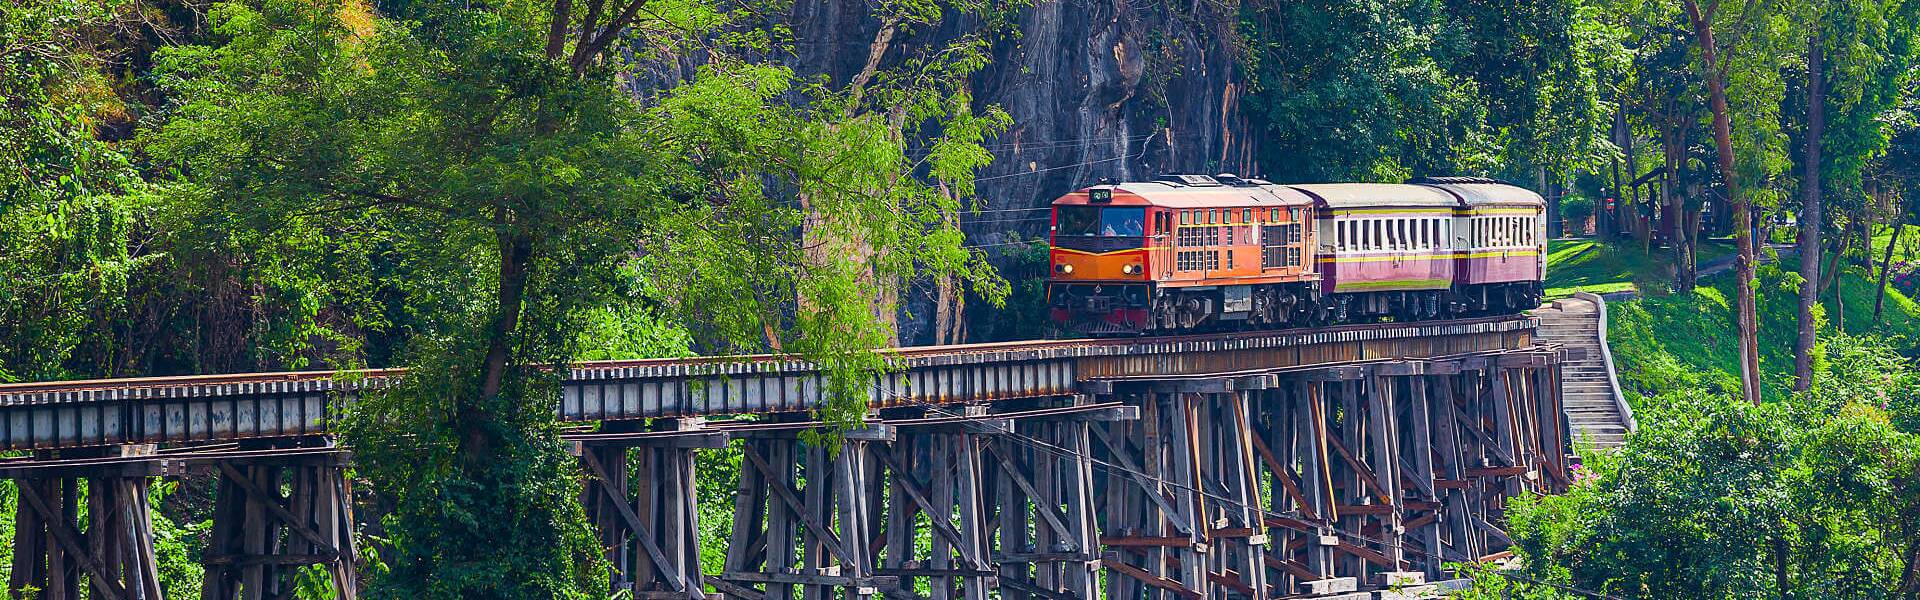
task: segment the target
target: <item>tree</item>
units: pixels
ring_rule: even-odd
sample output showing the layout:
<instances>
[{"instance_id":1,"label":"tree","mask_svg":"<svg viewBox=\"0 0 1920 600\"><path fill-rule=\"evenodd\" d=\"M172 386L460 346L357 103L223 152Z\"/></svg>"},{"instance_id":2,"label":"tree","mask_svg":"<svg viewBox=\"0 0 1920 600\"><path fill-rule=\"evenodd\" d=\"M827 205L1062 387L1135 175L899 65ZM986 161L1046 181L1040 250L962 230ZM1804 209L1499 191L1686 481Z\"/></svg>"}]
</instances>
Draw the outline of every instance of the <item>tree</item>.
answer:
<instances>
[{"instance_id":1,"label":"tree","mask_svg":"<svg viewBox=\"0 0 1920 600\"><path fill-rule=\"evenodd\" d=\"M1901 425L1888 401L1909 402L1916 391L1914 373L1895 349L1869 339L1842 336L1825 339L1825 360L1809 393L1762 406L1693 390L1666 393L1646 404L1641 427L1619 453L1590 456L1583 469L1589 473L1566 495L1524 500L1511 510L1511 530L1529 576L1629 598L1721 599L1766 597L1871 599L1913 597L1910 577L1920 558L1920 435Z\"/></svg>"},{"instance_id":2,"label":"tree","mask_svg":"<svg viewBox=\"0 0 1920 600\"><path fill-rule=\"evenodd\" d=\"M318 263L340 253L389 255L417 328L403 352L414 368L401 386L356 405L345 426L363 470L396 507L385 526L394 547L378 591L396 597L572 597L604 594L594 546L574 497L579 486L552 417L564 365L581 351L578 331L600 307L637 300L676 320L709 351L761 350L778 338L783 349L828 363L834 401L819 416L844 428L864 414L865 385L885 359L871 351L891 336L871 306L879 281L922 273L956 277L993 296L997 280L944 217L970 197L972 172L990 158L979 143L1006 124L999 112L975 115L960 83L979 60L964 51L933 56L862 94L840 92L753 57L779 51L774 32L746 26L757 13L697 3L514 0L484 4L394 2L383 11L350 2L267 1L220 5L210 14L224 44L180 48L163 55L163 78L179 102L146 140L162 164L180 174L167 188L179 210L206 227L251 231L291 262ZM867 257L810 254L796 234L806 227L829 239L858 239Z\"/></svg>"},{"instance_id":3,"label":"tree","mask_svg":"<svg viewBox=\"0 0 1920 600\"><path fill-rule=\"evenodd\" d=\"M1799 249L1802 281L1799 287L1798 328L1795 349L1795 391L1806 391L1812 384L1812 359L1816 326L1813 309L1818 303L1821 248L1820 238L1823 216L1821 208L1821 146L1824 133L1824 87L1822 37L1817 28L1809 37L1807 56L1807 87L1806 96L1807 118L1804 163L1805 178L1802 182L1802 206L1800 216Z\"/></svg>"},{"instance_id":4,"label":"tree","mask_svg":"<svg viewBox=\"0 0 1920 600\"><path fill-rule=\"evenodd\" d=\"M137 192L139 180L127 155L117 147L96 139L92 125L100 113L111 111L112 96L100 93L105 81L85 32L105 25L111 13L87 3L37 0L16 4L0 16L0 142L0 339L0 382L55 379L112 373L113 320L124 313L128 283L134 273L154 261L129 253L128 242L134 214L128 195Z\"/></svg>"},{"instance_id":5,"label":"tree","mask_svg":"<svg viewBox=\"0 0 1920 600\"><path fill-rule=\"evenodd\" d=\"M1780 132L1778 112L1785 92L1779 75L1784 51L1780 46L1791 20L1749 2L1727 23L1716 24L1724 5L1718 0L1709 0L1704 9L1697 0L1683 0L1682 4L1698 53L1699 77L1705 82L1719 182L1731 210L1737 253L1735 264L1736 290L1736 328L1739 340L1743 398L1756 403L1761 402L1759 358L1753 282L1756 258L1752 214L1757 201L1770 198L1773 191L1765 185L1784 170L1784 137ZM1738 43L1724 46L1716 36L1716 26L1733 32ZM1729 95L1729 80L1738 84L1740 93L1736 96ZM1739 135L1734 135L1733 120L1740 121ZM1738 54L1723 51L1738 46Z\"/></svg>"}]
</instances>

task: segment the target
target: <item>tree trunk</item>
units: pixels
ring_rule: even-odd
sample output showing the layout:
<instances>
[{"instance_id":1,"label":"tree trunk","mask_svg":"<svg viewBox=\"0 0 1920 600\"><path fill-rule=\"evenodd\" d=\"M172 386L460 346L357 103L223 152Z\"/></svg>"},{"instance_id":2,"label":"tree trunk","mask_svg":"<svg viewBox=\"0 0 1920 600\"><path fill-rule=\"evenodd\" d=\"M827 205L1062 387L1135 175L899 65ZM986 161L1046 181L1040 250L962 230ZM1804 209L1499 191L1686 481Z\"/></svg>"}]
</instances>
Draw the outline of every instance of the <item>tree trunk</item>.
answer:
<instances>
[{"instance_id":1,"label":"tree trunk","mask_svg":"<svg viewBox=\"0 0 1920 600\"><path fill-rule=\"evenodd\" d=\"M1549 182L1547 169L1543 167L1536 167L1537 171L1538 190L1547 197L1546 215L1547 235L1550 240L1564 236L1561 206L1562 194L1555 191Z\"/></svg>"},{"instance_id":2,"label":"tree trunk","mask_svg":"<svg viewBox=\"0 0 1920 600\"><path fill-rule=\"evenodd\" d=\"M497 417L490 407L497 406L492 400L501 393L511 362L511 347L524 299L526 285L531 275L532 253L532 240L525 235L510 231L511 226L501 225L504 230L496 236L499 260L495 316L487 331L487 350L481 366L481 387L477 398L462 398L456 404L458 413L455 417L462 444L460 454L462 462L469 468L488 469L495 438L492 421ZM503 210L495 216L501 221L508 219Z\"/></svg>"},{"instance_id":3,"label":"tree trunk","mask_svg":"<svg viewBox=\"0 0 1920 600\"><path fill-rule=\"evenodd\" d=\"M1718 167L1732 208L1737 250L1736 265L1736 289L1737 303L1736 326L1739 339L1742 387L1745 399L1756 404L1761 402L1758 361L1755 300L1752 285L1755 255L1749 206L1740 192L1736 175L1731 137L1730 117L1724 79L1720 73L1718 51L1712 28L1712 15L1702 13L1696 0L1684 0L1684 5L1693 27L1701 55L1713 119L1713 135L1718 157Z\"/></svg>"},{"instance_id":4,"label":"tree trunk","mask_svg":"<svg viewBox=\"0 0 1920 600\"><path fill-rule=\"evenodd\" d=\"M1688 252L1691 246L1687 238L1688 229L1685 224L1684 198L1677 188L1674 174L1683 161L1685 149L1684 132L1676 125L1669 123L1663 139L1664 160L1666 169L1662 177L1662 195L1661 226L1665 232L1672 258L1673 287L1676 293L1687 293L1694 289L1696 281Z\"/></svg>"},{"instance_id":5,"label":"tree trunk","mask_svg":"<svg viewBox=\"0 0 1920 600\"><path fill-rule=\"evenodd\" d=\"M1810 388L1812 379L1812 353L1816 338L1813 308L1818 304L1821 231L1823 220L1821 185L1822 139L1824 131L1823 68L1822 41L1817 33L1809 38L1808 61L1809 68L1807 99L1808 121L1799 241L1802 282L1799 289L1798 330L1795 349L1795 391L1804 391Z\"/></svg>"},{"instance_id":6,"label":"tree trunk","mask_svg":"<svg viewBox=\"0 0 1920 600\"><path fill-rule=\"evenodd\" d=\"M1915 576L1920 575L1920 536L1911 541L1906 556L1906 563L1898 592L1912 598L1920 598L1920 580Z\"/></svg>"},{"instance_id":7,"label":"tree trunk","mask_svg":"<svg viewBox=\"0 0 1920 600\"><path fill-rule=\"evenodd\" d=\"M1594 212L1596 216L1595 229L1595 236L1598 240L1605 241L1609 239L1615 218L1613 206L1625 204L1624 195L1622 191L1624 182L1621 178L1621 161L1617 158L1613 158L1610 163L1612 185L1607 197L1597 201Z\"/></svg>"},{"instance_id":8,"label":"tree trunk","mask_svg":"<svg viewBox=\"0 0 1920 600\"><path fill-rule=\"evenodd\" d=\"M1832 287L1843 267L1844 256L1849 251L1852 238L1849 234L1852 230L1851 223L1856 220L1853 216L1847 215L1848 225L1842 228L1839 235L1832 241L1830 250L1833 254L1828 260L1821 274L1819 293L1824 294Z\"/></svg>"},{"instance_id":9,"label":"tree trunk","mask_svg":"<svg viewBox=\"0 0 1920 600\"><path fill-rule=\"evenodd\" d=\"M1789 594L1790 582L1788 566L1790 548L1786 539L1776 533L1772 540L1772 552L1774 560L1774 571L1777 597L1781 600L1786 600Z\"/></svg>"},{"instance_id":10,"label":"tree trunk","mask_svg":"<svg viewBox=\"0 0 1920 600\"><path fill-rule=\"evenodd\" d=\"M1880 272L1878 278L1873 315L1873 322L1876 326L1881 323L1884 299L1889 277L1891 261L1903 230L1906 216L1903 209L1897 211L1890 224L1892 228L1890 239L1884 252Z\"/></svg>"}]
</instances>

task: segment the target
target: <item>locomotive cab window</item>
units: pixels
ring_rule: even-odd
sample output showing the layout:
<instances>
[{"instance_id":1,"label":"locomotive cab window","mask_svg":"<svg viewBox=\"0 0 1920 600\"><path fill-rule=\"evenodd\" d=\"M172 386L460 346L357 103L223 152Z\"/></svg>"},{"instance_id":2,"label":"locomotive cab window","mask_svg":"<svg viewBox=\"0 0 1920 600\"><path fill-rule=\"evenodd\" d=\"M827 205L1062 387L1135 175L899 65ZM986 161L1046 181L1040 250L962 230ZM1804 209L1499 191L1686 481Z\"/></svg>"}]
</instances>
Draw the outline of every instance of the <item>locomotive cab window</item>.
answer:
<instances>
[{"instance_id":1,"label":"locomotive cab window","mask_svg":"<svg viewBox=\"0 0 1920 600\"><path fill-rule=\"evenodd\" d=\"M1136 237L1144 235L1145 209L1140 207L1118 207L1060 206L1058 212L1056 235L1066 236L1127 236Z\"/></svg>"}]
</instances>

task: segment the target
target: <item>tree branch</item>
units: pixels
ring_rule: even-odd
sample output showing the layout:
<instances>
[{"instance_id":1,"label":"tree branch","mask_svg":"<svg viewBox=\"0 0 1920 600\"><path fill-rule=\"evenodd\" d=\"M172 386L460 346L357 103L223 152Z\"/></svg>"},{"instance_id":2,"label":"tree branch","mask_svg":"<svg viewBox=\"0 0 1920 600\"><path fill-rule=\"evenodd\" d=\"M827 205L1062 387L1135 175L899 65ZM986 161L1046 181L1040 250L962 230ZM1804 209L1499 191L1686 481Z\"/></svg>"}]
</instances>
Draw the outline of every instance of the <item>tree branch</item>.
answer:
<instances>
[{"instance_id":1,"label":"tree branch","mask_svg":"<svg viewBox=\"0 0 1920 600\"><path fill-rule=\"evenodd\" d=\"M571 66L576 75L584 73L586 66L599 56L608 46L617 34L633 21L645 0L630 0L625 9L596 34L589 44L586 52L580 52L577 47Z\"/></svg>"},{"instance_id":2,"label":"tree branch","mask_svg":"<svg viewBox=\"0 0 1920 600\"><path fill-rule=\"evenodd\" d=\"M545 50L545 54L550 60L559 58L564 47L567 27L569 23L572 0L556 0L552 21L547 36L547 44Z\"/></svg>"}]
</instances>

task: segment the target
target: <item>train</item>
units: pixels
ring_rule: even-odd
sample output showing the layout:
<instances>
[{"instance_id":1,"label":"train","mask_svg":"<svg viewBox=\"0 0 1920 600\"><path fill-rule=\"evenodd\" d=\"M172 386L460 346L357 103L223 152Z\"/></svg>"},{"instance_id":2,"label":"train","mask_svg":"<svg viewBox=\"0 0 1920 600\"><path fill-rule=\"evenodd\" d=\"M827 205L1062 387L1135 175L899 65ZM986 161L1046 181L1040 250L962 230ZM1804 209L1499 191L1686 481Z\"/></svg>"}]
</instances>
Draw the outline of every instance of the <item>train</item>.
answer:
<instances>
[{"instance_id":1,"label":"train","mask_svg":"<svg viewBox=\"0 0 1920 600\"><path fill-rule=\"evenodd\" d=\"M1544 198L1530 190L1496 179L1461 177L1421 177L1402 184L1350 183L1282 184L1231 175L1179 174L1133 182L1096 184L1064 195L1052 201L1047 305L1055 336L1112 336L1305 327L1385 321L1411 321L1513 313L1537 307L1542 299L1546 240Z\"/></svg>"}]
</instances>

